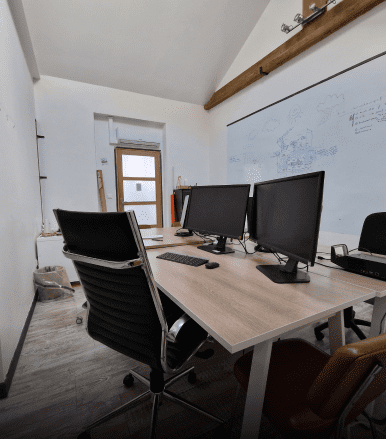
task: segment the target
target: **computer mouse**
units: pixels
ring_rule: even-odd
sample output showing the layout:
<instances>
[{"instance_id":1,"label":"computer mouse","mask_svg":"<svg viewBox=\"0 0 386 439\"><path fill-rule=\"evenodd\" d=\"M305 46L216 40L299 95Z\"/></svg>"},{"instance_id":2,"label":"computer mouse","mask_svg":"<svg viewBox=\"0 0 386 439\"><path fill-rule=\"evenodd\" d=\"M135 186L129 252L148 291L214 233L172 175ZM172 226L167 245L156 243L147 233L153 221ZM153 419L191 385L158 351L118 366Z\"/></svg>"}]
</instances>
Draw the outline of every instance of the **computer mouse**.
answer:
<instances>
[{"instance_id":1,"label":"computer mouse","mask_svg":"<svg viewBox=\"0 0 386 439\"><path fill-rule=\"evenodd\" d=\"M207 269L211 269L219 267L219 264L215 262L209 262L205 264L205 266Z\"/></svg>"}]
</instances>

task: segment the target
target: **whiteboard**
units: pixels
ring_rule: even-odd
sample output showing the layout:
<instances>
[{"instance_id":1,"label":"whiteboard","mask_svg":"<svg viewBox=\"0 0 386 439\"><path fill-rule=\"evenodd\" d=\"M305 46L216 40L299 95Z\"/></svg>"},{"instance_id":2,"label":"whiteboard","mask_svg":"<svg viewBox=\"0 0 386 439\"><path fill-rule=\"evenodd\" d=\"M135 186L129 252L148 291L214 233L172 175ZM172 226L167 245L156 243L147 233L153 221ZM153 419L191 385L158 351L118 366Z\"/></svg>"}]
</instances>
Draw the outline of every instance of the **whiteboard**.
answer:
<instances>
[{"instance_id":1,"label":"whiteboard","mask_svg":"<svg viewBox=\"0 0 386 439\"><path fill-rule=\"evenodd\" d=\"M326 171L322 214L320 230L345 234L360 235L364 220L369 214L386 210L386 55L383 55L361 64L295 95L272 105L228 126L227 163L227 176L228 184L248 183L252 185L257 182L322 170Z\"/></svg>"}]
</instances>

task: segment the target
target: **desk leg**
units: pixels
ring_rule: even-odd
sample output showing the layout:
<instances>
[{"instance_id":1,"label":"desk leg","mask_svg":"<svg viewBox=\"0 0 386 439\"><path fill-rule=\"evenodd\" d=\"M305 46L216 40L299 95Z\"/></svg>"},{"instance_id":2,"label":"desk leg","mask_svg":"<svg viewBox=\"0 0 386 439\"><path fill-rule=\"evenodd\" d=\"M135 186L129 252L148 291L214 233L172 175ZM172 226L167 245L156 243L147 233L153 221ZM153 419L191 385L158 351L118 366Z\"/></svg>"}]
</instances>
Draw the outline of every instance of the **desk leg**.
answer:
<instances>
[{"instance_id":1,"label":"desk leg","mask_svg":"<svg viewBox=\"0 0 386 439\"><path fill-rule=\"evenodd\" d=\"M380 334L385 332L385 319L382 324L382 328L380 327L382 319L386 311L386 297L375 297L369 337L374 337ZM367 408L367 412L371 415L378 417L385 417L385 406L384 399L382 395L378 396L380 397L371 402Z\"/></svg>"},{"instance_id":2,"label":"desk leg","mask_svg":"<svg viewBox=\"0 0 386 439\"><path fill-rule=\"evenodd\" d=\"M267 379L270 361L272 346L272 340L268 340L254 346L254 351L252 361L246 400L242 428L241 435L241 439L247 439L251 438L258 439L263 406Z\"/></svg>"},{"instance_id":3,"label":"desk leg","mask_svg":"<svg viewBox=\"0 0 386 439\"><path fill-rule=\"evenodd\" d=\"M344 315L344 311L342 310L337 313L333 316L328 319L329 327L330 345L330 349L331 355L340 347L345 345L345 338Z\"/></svg>"},{"instance_id":4,"label":"desk leg","mask_svg":"<svg viewBox=\"0 0 386 439\"><path fill-rule=\"evenodd\" d=\"M381 321L386 311L386 297L375 297L372 317L369 338L379 335L381 333L384 333L385 329L385 323L386 317L382 325L382 329L380 326Z\"/></svg>"}]
</instances>

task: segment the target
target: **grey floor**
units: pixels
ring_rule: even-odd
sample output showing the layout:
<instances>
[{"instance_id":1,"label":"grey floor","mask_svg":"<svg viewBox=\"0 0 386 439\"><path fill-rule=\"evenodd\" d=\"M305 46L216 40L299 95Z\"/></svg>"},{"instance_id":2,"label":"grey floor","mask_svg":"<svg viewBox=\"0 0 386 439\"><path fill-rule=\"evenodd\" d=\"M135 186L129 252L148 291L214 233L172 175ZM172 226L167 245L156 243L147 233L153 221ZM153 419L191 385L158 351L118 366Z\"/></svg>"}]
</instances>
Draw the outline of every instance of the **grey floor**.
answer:
<instances>
[{"instance_id":1,"label":"grey floor","mask_svg":"<svg viewBox=\"0 0 386 439\"><path fill-rule=\"evenodd\" d=\"M8 397L0 401L0 437L9 439L30 438L76 438L85 426L104 414L126 402L146 389L138 382L130 389L123 387L122 380L131 367L138 366L140 373L148 374L148 368L133 360L115 352L88 337L83 325L76 325L75 318L85 299L82 289L78 287L74 295L60 300L44 303L38 302L34 313ZM215 355L209 360L193 359L192 364L196 366L197 383L193 386L184 378L172 385L171 390L219 417L230 420L237 383L233 375L233 364L240 355L231 355L217 343L209 346L215 348ZM157 439L192 438L210 439L218 437L217 424L168 401L164 401L160 408ZM128 412L92 430L92 438L124 438L139 439L148 437L151 408L150 399L135 406ZM245 395L241 392L237 400L232 431L228 422L226 426L229 437L238 438L240 434ZM328 330L323 341L317 343L312 332L315 324L293 333L288 337L300 337L318 345L329 352ZM263 418L260 437L264 439L282 438L267 419ZM352 429L351 439L366 439L372 436L361 425ZM355 308L359 317L370 320L372 307L364 303ZM357 341L356 335L347 329L347 343ZM363 331L368 334L368 327Z\"/></svg>"}]
</instances>

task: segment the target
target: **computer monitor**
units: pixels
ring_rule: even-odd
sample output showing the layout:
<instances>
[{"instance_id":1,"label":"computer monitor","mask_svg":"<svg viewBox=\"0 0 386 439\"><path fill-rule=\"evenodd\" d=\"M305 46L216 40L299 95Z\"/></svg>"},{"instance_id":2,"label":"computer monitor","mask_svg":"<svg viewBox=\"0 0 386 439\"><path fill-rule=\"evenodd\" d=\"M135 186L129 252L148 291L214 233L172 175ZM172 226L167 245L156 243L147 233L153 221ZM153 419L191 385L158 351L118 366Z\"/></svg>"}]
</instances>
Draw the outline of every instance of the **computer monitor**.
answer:
<instances>
[{"instance_id":1,"label":"computer monitor","mask_svg":"<svg viewBox=\"0 0 386 439\"><path fill-rule=\"evenodd\" d=\"M275 283L298 283L311 281L308 274L297 269L298 262L314 264L316 254L322 207L324 180L324 171L311 173L257 183L254 186L254 219L249 238L266 249L288 256L288 262L284 265L259 265L255 267Z\"/></svg>"},{"instance_id":2,"label":"computer monitor","mask_svg":"<svg viewBox=\"0 0 386 439\"><path fill-rule=\"evenodd\" d=\"M174 196L175 216L175 222L180 222L182 214L184 202L187 195L190 195L191 189L176 189L172 192L174 192Z\"/></svg>"},{"instance_id":3,"label":"computer monitor","mask_svg":"<svg viewBox=\"0 0 386 439\"><path fill-rule=\"evenodd\" d=\"M187 219L187 215L186 215L189 202L189 195L186 195L184 202L181 218L180 223L181 227L175 234L175 236L184 236L184 237L193 235L193 233L185 228L185 224Z\"/></svg>"},{"instance_id":4,"label":"computer monitor","mask_svg":"<svg viewBox=\"0 0 386 439\"><path fill-rule=\"evenodd\" d=\"M241 185L192 186L191 191L187 215L185 222L185 228L202 234L213 235L217 236L217 244L213 244L200 246L197 248L216 254L233 253L234 250L225 246L226 238L241 239L243 235L250 187L249 183Z\"/></svg>"}]
</instances>

